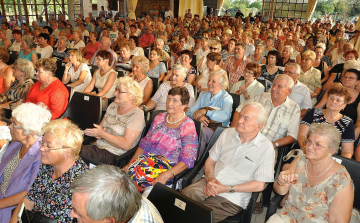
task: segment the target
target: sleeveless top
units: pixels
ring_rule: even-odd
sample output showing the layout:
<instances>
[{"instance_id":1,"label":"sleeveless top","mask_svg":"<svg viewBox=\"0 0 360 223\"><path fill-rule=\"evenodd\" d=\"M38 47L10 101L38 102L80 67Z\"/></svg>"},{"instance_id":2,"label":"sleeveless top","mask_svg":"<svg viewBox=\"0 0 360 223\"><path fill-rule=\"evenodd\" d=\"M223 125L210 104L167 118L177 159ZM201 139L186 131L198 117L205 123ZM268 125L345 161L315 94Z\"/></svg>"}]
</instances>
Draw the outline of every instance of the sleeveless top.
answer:
<instances>
[{"instance_id":1,"label":"sleeveless top","mask_svg":"<svg viewBox=\"0 0 360 223\"><path fill-rule=\"evenodd\" d=\"M311 186L307 179L306 170L307 160L304 154L297 161L295 176L298 178L297 183L290 186L289 195L283 208L275 213L285 222L300 222L304 223L323 222L328 222L329 218L329 207L332 201L341 190L350 183L353 188L354 188L350 175L345 167L341 169L318 185ZM354 220L349 222L355 222Z\"/></svg>"},{"instance_id":2,"label":"sleeveless top","mask_svg":"<svg viewBox=\"0 0 360 223\"><path fill-rule=\"evenodd\" d=\"M30 61L31 61L31 57L33 53L36 53L36 51L31 51L29 54L25 55L23 54L23 50L21 50L19 54L19 58L22 59L26 59Z\"/></svg>"},{"instance_id":3,"label":"sleeveless top","mask_svg":"<svg viewBox=\"0 0 360 223\"><path fill-rule=\"evenodd\" d=\"M353 120L354 123L356 123L357 119L357 110L360 100L360 95L359 93L355 101L351 103L346 105L346 106L340 113L349 117Z\"/></svg>"},{"instance_id":4,"label":"sleeveless top","mask_svg":"<svg viewBox=\"0 0 360 223\"><path fill-rule=\"evenodd\" d=\"M100 93L103 89L108 79L108 77L111 72L116 72L112 69L110 69L105 75L101 77L100 74L100 69L98 69L97 71L96 69L94 76L95 74L95 87L98 88L98 89ZM115 81L113 85L110 89L107 93L107 94L102 97L111 98L115 96L115 90L116 86Z\"/></svg>"},{"instance_id":5,"label":"sleeveless top","mask_svg":"<svg viewBox=\"0 0 360 223\"><path fill-rule=\"evenodd\" d=\"M323 79L325 74L324 73L324 64L325 62L324 61L320 61L319 66L315 67L314 68L319 70L321 73L321 79ZM326 83L325 81L322 85Z\"/></svg>"}]
</instances>

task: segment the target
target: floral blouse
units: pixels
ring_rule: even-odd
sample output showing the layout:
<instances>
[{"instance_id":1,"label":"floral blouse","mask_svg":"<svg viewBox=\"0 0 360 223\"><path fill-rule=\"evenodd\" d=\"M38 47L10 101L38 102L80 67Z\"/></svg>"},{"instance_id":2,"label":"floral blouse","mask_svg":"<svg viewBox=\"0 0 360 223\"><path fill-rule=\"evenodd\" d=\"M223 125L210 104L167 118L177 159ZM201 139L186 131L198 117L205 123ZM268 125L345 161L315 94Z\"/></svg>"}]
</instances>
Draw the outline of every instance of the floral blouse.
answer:
<instances>
[{"instance_id":1,"label":"floral blouse","mask_svg":"<svg viewBox=\"0 0 360 223\"><path fill-rule=\"evenodd\" d=\"M31 188L26 197L30 201L34 202L33 211L40 212L46 216L59 221L57 222L65 223L72 222L72 218L70 217L70 213L72 209L72 193L68 189L73 181L80 175L88 169L88 167L84 161L80 158L78 158L72 167L60 177L51 182L54 169L52 166L42 164L39 169L39 171Z\"/></svg>"},{"instance_id":2,"label":"floral blouse","mask_svg":"<svg viewBox=\"0 0 360 223\"><path fill-rule=\"evenodd\" d=\"M292 184L290 187L288 199L286 201L283 209L278 210L276 214L285 222L297 222L308 223L319 222L324 223L329 221L329 207L332 201L341 190L350 183L354 189L351 177L346 168L342 168L333 175L318 185L312 186L309 184L306 174L306 166L307 160L304 154L302 155L297 162L295 175L298 179L296 184ZM349 222L355 222L354 220Z\"/></svg>"},{"instance_id":3,"label":"floral blouse","mask_svg":"<svg viewBox=\"0 0 360 223\"><path fill-rule=\"evenodd\" d=\"M187 78L191 75L194 74L196 77L196 69L192 66L191 66L187 73L187 75L184 81L186 83L187 82Z\"/></svg>"},{"instance_id":4,"label":"floral blouse","mask_svg":"<svg viewBox=\"0 0 360 223\"><path fill-rule=\"evenodd\" d=\"M314 92L316 88L322 88L321 81L321 72L317 69L313 67L312 67L307 71L305 73L301 70L300 74L298 78L299 81L304 84L309 88L310 92ZM315 105L317 101L315 96L312 100L313 106Z\"/></svg>"},{"instance_id":5,"label":"floral blouse","mask_svg":"<svg viewBox=\"0 0 360 223\"><path fill-rule=\"evenodd\" d=\"M279 69L273 74L272 75L268 73L267 69L267 65L263 65L265 66L261 66L261 74L259 78L258 79L264 80L264 79L268 80L267 85L268 92L271 89L272 85L273 82L276 76L276 75L284 73Z\"/></svg>"},{"instance_id":6,"label":"floral blouse","mask_svg":"<svg viewBox=\"0 0 360 223\"><path fill-rule=\"evenodd\" d=\"M161 62L157 64L153 69L148 71L146 74L146 76L156 78L160 78L161 75L159 74L163 73L167 73L167 71L164 63L162 62Z\"/></svg>"},{"instance_id":7,"label":"floral blouse","mask_svg":"<svg viewBox=\"0 0 360 223\"><path fill-rule=\"evenodd\" d=\"M164 156L172 162L176 163L180 162L184 162L187 166L187 168L193 168L195 160L197 156L198 138L195 127L194 122L188 117L184 120L182 124L177 128L170 128L166 126L165 121L168 113L161 113L156 116L147 134L141 141L139 147L146 153L150 153Z\"/></svg>"}]
</instances>

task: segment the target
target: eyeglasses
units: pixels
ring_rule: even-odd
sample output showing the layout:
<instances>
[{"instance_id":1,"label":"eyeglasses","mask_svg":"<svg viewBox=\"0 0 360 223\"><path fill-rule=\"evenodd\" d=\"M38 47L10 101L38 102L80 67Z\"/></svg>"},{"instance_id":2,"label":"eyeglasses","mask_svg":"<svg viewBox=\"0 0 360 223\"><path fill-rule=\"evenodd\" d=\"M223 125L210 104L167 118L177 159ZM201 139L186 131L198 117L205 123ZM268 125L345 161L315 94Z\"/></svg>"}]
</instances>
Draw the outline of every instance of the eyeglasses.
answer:
<instances>
[{"instance_id":1,"label":"eyeglasses","mask_svg":"<svg viewBox=\"0 0 360 223\"><path fill-rule=\"evenodd\" d=\"M219 48L211 47L210 46L210 50L217 50Z\"/></svg>"},{"instance_id":2,"label":"eyeglasses","mask_svg":"<svg viewBox=\"0 0 360 223\"><path fill-rule=\"evenodd\" d=\"M286 71L283 71L283 74L296 75L298 73L288 71L284 70Z\"/></svg>"},{"instance_id":3,"label":"eyeglasses","mask_svg":"<svg viewBox=\"0 0 360 223\"><path fill-rule=\"evenodd\" d=\"M13 120L12 122L11 122L14 128L19 129L23 129L23 127L17 126Z\"/></svg>"},{"instance_id":4,"label":"eyeglasses","mask_svg":"<svg viewBox=\"0 0 360 223\"><path fill-rule=\"evenodd\" d=\"M305 144L307 147L314 146L312 147L316 150L319 150L323 148L330 148L328 147L322 146L321 144L317 142L313 142L309 139L307 139L306 141L305 139Z\"/></svg>"},{"instance_id":5,"label":"eyeglasses","mask_svg":"<svg viewBox=\"0 0 360 223\"><path fill-rule=\"evenodd\" d=\"M121 94L124 94L129 92L120 91L122 90L120 89L115 89L115 91Z\"/></svg>"},{"instance_id":6,"label":"eyeglasses","mask_svg":"<svg viewBox=\"0 0 360 223\"><path fill-rule=\"evenodd\" d=\"M54 150L69 149L67 148L54 148L50 147L45 143L42 141L38 141L38 142L40 146L40 148L44 148L46 152L47 151L48 152L49 151Z\"/></svg>"},{"instance_id":7,"label":"eyeglasses","mask_svg":"<svg viewBox=\"0 0 360 223\"><path fill-rule=\"evenodd\" d=\"M97 61L104 60L106 59L99 57L96 58Z\"/></svg>"},{"instance_id":8,"label":"eyeglasses","mask_svg":"<svg viewBox=\"0 0 360 223\"><path fill-rule=\"evenodd\" d=\"M254 75L254 72L250 70L246 69L245 68L244 73Z\"/></svg>"},{"instance_id":9,"label":"eyeglasses","mask_svg":"<svg viewBox=\"0 0 360 223\"><path fill-rule=\"evenodd\" d=\"M358 78L347 76L343 76L342 78L344 79L355 80Z\"/></svg>"}]
</instances>

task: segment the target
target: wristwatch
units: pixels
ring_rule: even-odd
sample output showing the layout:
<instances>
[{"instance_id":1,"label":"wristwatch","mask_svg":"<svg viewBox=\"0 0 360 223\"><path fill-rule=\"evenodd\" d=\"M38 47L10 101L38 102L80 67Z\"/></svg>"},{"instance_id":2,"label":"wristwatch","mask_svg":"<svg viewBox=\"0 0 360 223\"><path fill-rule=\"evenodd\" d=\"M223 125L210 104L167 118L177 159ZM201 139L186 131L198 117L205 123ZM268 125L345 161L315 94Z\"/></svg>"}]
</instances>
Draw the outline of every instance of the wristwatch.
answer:
<instances>
[{"instance_id":1,"label":"wristwatch","mask_svg":"<svg viewBox=\"0 0 360 223\"><path fill-rule=\"evenodd\" d=\"M276 148L280 147L279 146L279 145L276 141L275 144Z\"/></svg>"},{"instance_id":2,"label":"wristwatch","mask_svg":"<svg viewBox=\"0 0 360 223\"><path fill-rule=\"evenodd\" d=\"M234 193L235 192L234 187L232 184L231 187L230 193Z\"/></svg>"}]
</instances>

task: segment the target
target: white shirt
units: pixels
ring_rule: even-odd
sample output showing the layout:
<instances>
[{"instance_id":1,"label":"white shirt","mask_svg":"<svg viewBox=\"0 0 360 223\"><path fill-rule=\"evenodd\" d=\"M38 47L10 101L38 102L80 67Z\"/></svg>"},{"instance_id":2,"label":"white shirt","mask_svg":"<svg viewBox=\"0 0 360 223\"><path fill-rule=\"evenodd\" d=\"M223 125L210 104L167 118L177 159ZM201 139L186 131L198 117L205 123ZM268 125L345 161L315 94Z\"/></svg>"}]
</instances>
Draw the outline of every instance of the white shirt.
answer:
<instances>
[{"instance_id":1,"label":"white shirt","mask_svg":"<svg viewBox=\"0 0 360 223\"><path fill-rule=\"evenodd\" d=\"M206 56L210 53L210 49L206 50L208 51L202 51L204 50L200 47L201 48L197 49L196 53L195 53L197 61L196 60L196 64L205 56Z\"/></svg>"},{"instance_id":2,"label":"white shirt","mask_svg":"<svg viewBox=\"0 0 360 223\"><path fill-rule=\"evenodd\" d=\"M299 129L300 119L300 110L299 105L287 97L284 103L276 107L273 105L270 92L265 92L257 95L253 98L252 98L247 101L253 101L258 102L263 105L268 114L268 118L266 126L262 129L262 133L272 142L280 139L286 136L290 136L297 139ZM236 111L240 112L244 104L240 104Z\"/></svg>"},{"instance_id":3,"label":"white shirt","mask_svg":"<svg viewBox=\"0 0 360 223\"><path fill-rule=\"evenodd\" d=\"M85 43L81 40L75 45L75 41L72 41L69 46L70 49L77 49L84 48L85 47Z\"/></svg>"},{"instance_id":4,"label":"white shirt","mask_svg":"<svg viewBox=\"0 0 360 223\"><path fill-rule=\"evenodd\" d=\"M260 93L265 91L265 87L255 79L247 88L247 91L250 97L251 98ZM240 87L245 86L245 80L243 80L236 82L232 87L230 93L236 94L234 93L239 90ZM245 97L242 93L240 96L240 103L245 103L246 101Z\"/></svg>"},{"instance_id":5,"label":"white shirt","mask_svg":"<svg viewBox=\"0 0 360 223\"><path fill-rule=\"evenodd\" d=\"M274 169L275 151L272 144L264 135L259 132L255 138L250 143L242 143L239 137L239 133L233 128L227 128L222 133L212 148L209 153L209 157L216 162L214 172L214 176L222 185L236 185L246 183L254 180L264 182L274 182ZM235 193L220 193L219 196L223 197L235 204L240 206L245 209L247 206L251 196L251 192L243 193L237 192Z\"/></svg>"},{"instance_id":6,"label":"white shirt","mask_svg":"<svg viewBox=\"0 0 360 223\"><path fill-rule=\"evenodd\" d=\"M193 50L195 47L195 43L194 39L190 36L187 36L187 42L186 43L192 47Z\"/></svg>"},{"instance_id":7,"label":"white shirt","mask_svg":"<svg viewBox=\"0 0 360 223\"><path fill-rule=\"evenodd\" d=\"M250 55L253 55L255 50L255 46L253 44L249 43L249 44L244 47L246 47L246 51L244 56L247 57Z\"/></svg>"},{"instance_id":8,"label":"white shirt","mask_svg":"<svg viewBox=\"0 0 360 223\"><path fill-rule=\"evenodd\" d=\"M136 56L144 56L144 50L140 47L135 47L131 52L130 50L130 54Z\"/></svg>"},{"instance_id":9,"label":"white shirt","mask_svg":"<svg viewBox=\"0 0 360 223\"><path fill-rule=\"evenodd\" d=\"M70 81L73 82L77 81L79 78L82 71L86 71L87 73L85 78L82 84L78 85L79 86L74 87L74 90L79 92L83 92L87 86L88 86L92 79L91 72L87 64L83 63L82 62L80 66L77 70L77 71L74 70L74 66L71 66L68 72L70 76Z\"/></svg>"},{"instance_id":10,"label":"white shirt","mask_svg":"<svg viewBox=\"0 0 360 223\"><path fill-rule=\"evenodd\" d=\"M174 18L174 15L172 11L170 10L166 11L165 12L165 18L167 18L169 16L171 20Z\"/></svg>"},{"instance_id":11,"label":"white shirt","mask_svg":"<svg viewBox=\"0 0 360 223\"><path fill-rule=\"evenodd\" d=\"M86 29L83 33L82 31L82 35L87 37L88 35L89 37L89 33Z\"/></svg>"},{"instance_id":12,"label":"white shirt","mask_svg":"<svg viewBox=\"0 0 360 223\"><path fill-rule=\"evenodd\" d=\"M47 46L43 48L42 48L39 46L36 47L36 53L40 53L41 55L41 59L44 58L49 58L51 57L53 52L53 48L49 45Z\"/></svg>"},{"instance_id":13,"label":"white shirt","mask_svg":"<svg viewBox=\"0 0 360 223\"><path fill-rule=\"evenodd\" d=\"M309 88L305 85L299 81L297 81L297 82L294 86L293 85L292 92L289 96L289 98L298 104L300 108L300 110L312 108L312 103Z\"/></svg>"}]
</instances>

